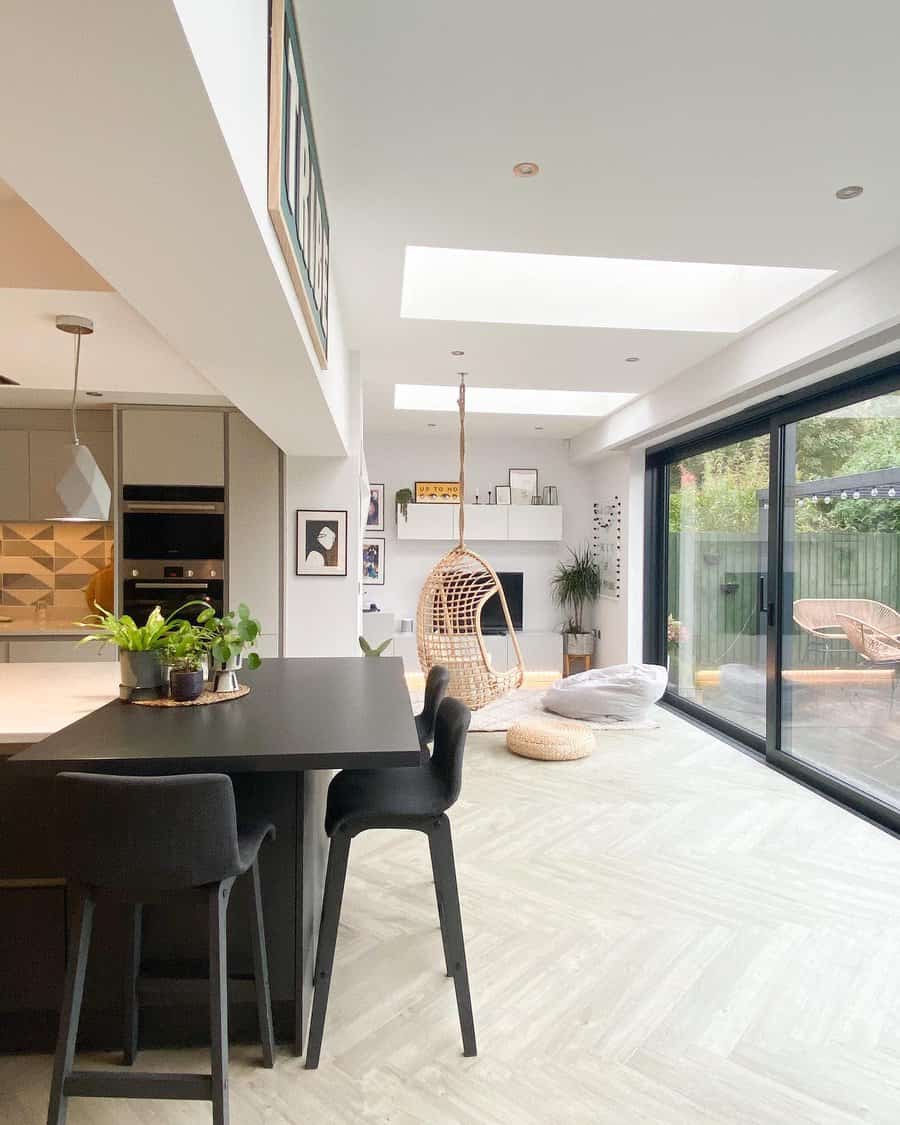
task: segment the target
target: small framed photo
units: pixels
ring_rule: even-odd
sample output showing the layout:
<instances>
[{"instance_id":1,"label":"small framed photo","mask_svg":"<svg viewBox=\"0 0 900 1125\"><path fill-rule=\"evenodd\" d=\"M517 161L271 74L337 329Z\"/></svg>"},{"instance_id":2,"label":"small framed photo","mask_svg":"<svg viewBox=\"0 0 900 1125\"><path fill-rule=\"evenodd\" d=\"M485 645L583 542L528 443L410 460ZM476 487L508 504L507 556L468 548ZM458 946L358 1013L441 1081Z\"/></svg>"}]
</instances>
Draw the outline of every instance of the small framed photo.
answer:
<instances>
[{"instance_id":1,"label":"small framed photo","mask_svg":"<svg viewBox=\"0 0 900 1125\"><path fill-rule=\"evenodd\" d=\"M347 576L347 510L297 510L296 574L304 576Z\"/></svg>"},{"instance_id":2,"label":"small framed photo","mask_svg":"<svg viewBox=\"0 0 900 1125\"><path fill-rule=\"evenodd\" d=\"M384 531L384 491L385 485L381 483L371 483L369 487L369 501L366 527L366 531Z\"/></svg>"},{"instance_id":3,"label":"small framed photo","mask_svg":"<svg viewBox=\"0 0 900 1125\"><path fill-rule=\"evenodd\" d=\"M516 504L523 504L530 505L534 496L538 495L538 469L529 469L509 468L509 485L511 493L511 503Z\"/></svg>"},{"instance_id":4,"label":"small framed photo","mask_svg":"<svg viewBox=\"0 0 900 1125\"><path fill-rule=\"evenodd\" d=\"M385 585L385 539L380 537L367 537L362 540L362 580L364 585Z\"/></svg>"},{"instance_id":5,"label":"small framed photo","mask_svg":"<svg viewBox=\"0 0 900 1125\"><path fill-rule=\"evenodd\" d=\"M495 486L495 501L497 505L511 505L511 487L507 484L499 484Z\"/></svg>"},{"instance_id":6,"label":"small framed photo","mask_svg":"<svg viewBox=\"0 0 900 1125\"><path fill-rule=\"evenodd\" d=\"M415 503L447 504L458 504L460 500L460 487L458 481L444 482L415 482Z\"/></svg>"}]
</instances>

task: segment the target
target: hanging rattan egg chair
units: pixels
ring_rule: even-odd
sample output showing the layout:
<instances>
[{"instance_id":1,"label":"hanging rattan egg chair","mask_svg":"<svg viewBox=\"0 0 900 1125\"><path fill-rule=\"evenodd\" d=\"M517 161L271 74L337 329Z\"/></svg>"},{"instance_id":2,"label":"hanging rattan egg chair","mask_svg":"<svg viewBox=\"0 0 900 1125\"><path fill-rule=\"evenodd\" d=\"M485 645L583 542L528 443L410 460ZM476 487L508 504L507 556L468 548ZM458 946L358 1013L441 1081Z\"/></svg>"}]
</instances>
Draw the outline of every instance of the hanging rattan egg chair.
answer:
<instances>
[{"instance_id":1,"label":"hanging rattan egg chair","mask_svg":"<svg viewBox=\"0 0 900 1125\"><path fill-rule=\"evenodd\" d=\"M417 613L417 650L421 670L427 675L433 665L445 666L450 673L449 694L462 701L471 709L478 709L521 686L524 676L523 661L502 586L495 571L485 559L464 545L465 382L462 378L460 388L460 477L459 542L431 569L420 595ZM507 670L498 670L493 667L481 628L481 611L486 602L495 595L499 600L515 655L515 665Z\"/></svg>"}]
</instances>

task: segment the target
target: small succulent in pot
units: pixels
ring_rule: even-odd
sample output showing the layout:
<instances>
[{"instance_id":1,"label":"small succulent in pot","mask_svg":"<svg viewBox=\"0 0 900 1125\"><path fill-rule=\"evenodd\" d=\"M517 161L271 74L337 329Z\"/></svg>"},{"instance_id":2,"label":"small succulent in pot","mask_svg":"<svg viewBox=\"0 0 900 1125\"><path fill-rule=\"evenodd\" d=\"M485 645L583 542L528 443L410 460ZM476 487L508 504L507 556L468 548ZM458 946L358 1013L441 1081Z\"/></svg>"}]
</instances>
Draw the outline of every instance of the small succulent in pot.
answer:
<instances>
[{"instance_id":1,"label":"small succulent in pot","mask_svg":"<svg viewBox=\"0 0 900 1125\"><path fill-rule=\"evenodd\" d=\"M164 659L169 668L169 679L170 697L177 702L190 702L198 698L202 693L205 679L204 670L210 639L205 629L201 626L193 626L187 622L182 622L182 627L171 635L164 651Z\"/></svg>"},{"instance_id":2,"label":"small succulent in pot","mask_svg":"<svg viewBox=\"0 0 900 1125\"><path fill-rule=\"evenodd\" d=\"M258 652L252 650L261 631L261 624L250 616L250 611L246 604L240 603L237 612L231 611L218 618L211 608L201 612L197 618L197 626L202 626L211 639L210 650L216 671L214 691L234 691L239 687L235 673L242 667L245 650L248 668L257 669L262 662Z\"/></svg>"}]
</instances>

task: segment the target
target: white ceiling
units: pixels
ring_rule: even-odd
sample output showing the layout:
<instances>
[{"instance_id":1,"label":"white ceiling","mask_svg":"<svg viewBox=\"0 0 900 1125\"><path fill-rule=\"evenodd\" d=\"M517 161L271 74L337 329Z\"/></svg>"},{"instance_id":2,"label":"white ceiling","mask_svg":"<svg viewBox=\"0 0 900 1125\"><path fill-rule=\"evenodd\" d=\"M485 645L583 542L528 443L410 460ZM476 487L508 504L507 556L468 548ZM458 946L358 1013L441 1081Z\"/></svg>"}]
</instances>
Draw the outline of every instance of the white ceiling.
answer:
<instances>
[{"instance_id":1,"label":"white ceiling","mask_svg":"<svg viewBox=\"0 0 900 1125\"><path fill-rule=\"evenodd\" d=\"M360 350L370 429L421 430L427 418L391 409L394 382L447 383L462 365L471 384L645 392L724 346L733 335L585 329L400 320L403 252L406 244L579 255L825 268L845 275L900 243L900 151L893 142L900 83L896 60L900 7L890 0L838 5L814 0L766 0L736 8L717 0L686 0L678 5L611 5L572 0L494 4L461 0L450 6L403 0L374 5L368 0L296 0L330 216L336 279L351 345ZM534 419L481 419L488 432L533 432ZM546 433L566 437L590 425L589 419L548 419ZM542 173L531 181L512 177L513 163L537 160ZM851 182L866 186L862 198L841 204L833 191ZM448 356L453 347L466 350L462 361Z\"/></svg>"}]
</instances>

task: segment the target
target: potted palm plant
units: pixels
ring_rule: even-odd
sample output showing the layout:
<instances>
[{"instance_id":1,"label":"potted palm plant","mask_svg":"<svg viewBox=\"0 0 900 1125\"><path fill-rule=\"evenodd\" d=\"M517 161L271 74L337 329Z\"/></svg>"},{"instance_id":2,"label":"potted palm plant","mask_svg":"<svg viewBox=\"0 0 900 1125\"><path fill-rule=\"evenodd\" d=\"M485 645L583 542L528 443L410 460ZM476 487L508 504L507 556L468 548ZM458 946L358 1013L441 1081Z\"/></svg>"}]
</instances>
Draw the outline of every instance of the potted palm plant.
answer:
<instances>
[{"instance_id":1,"label":"potted palm plant","mask_svg":"<svg viewBox=\"0 0 900 1125\"><path fill-rule=\"evenodd\" d=\"M175 610L167 618L163 616L158 606L151 611L145 624L140 626L127 614L117 616L95 603L97 613L89 615L79 625L94 630L78 643L98 642L102 646L109 643L116 645L119 651L120 669L120 698L124 700L159 698L163 693L163 656L165 648L174 634L180 631L184 623L179 615L190 606L203 603L189 602Z\"/></svg>"},{"instance_id":2,"label":"potted palm plant","mask_svg":"<svg viewBox=\"0 0 900 1125\"><path fill-rule=\"evenodd\" d=\"M584 627L584 603L595 601L599 596L602 588L602 577L600 569L592 557L590 547L586 544L578 549L569 548L571 561L559 563L551 581L551 591L555 603L570 614L568 622L563 628L564 650L568 655L589 655L593 653L595 638L593 633Z\"/></svg>"}]
</instances>

